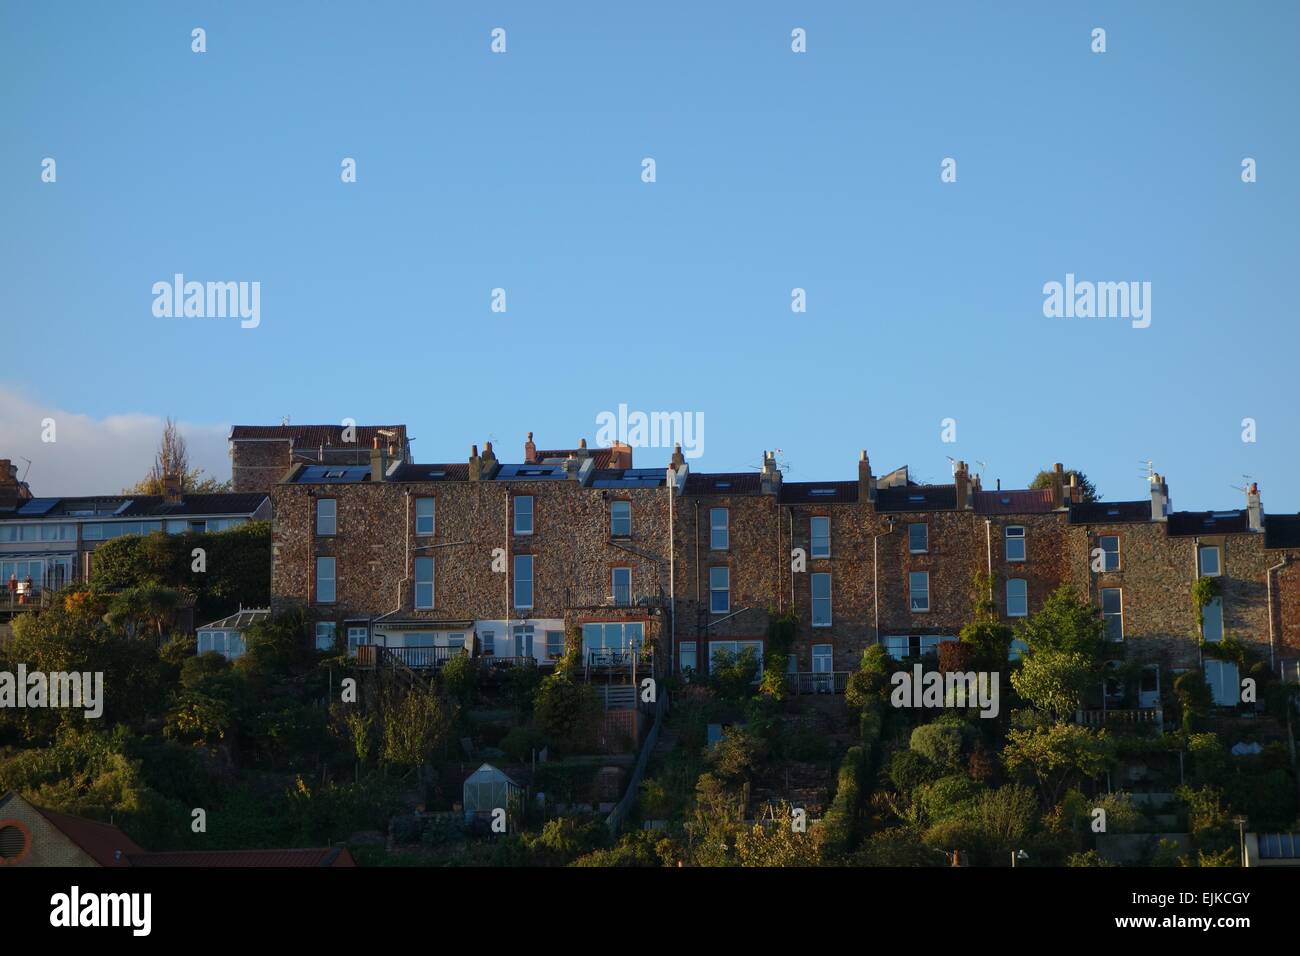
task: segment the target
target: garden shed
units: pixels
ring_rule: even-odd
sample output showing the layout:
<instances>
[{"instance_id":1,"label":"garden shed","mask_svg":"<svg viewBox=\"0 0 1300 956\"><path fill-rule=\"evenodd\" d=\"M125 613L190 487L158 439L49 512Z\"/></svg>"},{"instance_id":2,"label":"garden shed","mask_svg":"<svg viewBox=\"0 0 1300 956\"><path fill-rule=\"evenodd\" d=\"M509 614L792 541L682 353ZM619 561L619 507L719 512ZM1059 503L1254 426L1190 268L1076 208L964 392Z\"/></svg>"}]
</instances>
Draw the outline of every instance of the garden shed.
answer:
<instances>
[{"instance_id":1,"label":"garden shed","mask_svg":"<svg viewBox=\"0 0 1300 956\"><path fill-rule=\"evenodd\" d=\"M522 788L506 774L492 765L485 763L466 779L463 786L463 807L466 820L470 821L478 817L490 818L495 809L505 809L509 815L519 808L522 796Z\"/></svg>"}]
</instances>

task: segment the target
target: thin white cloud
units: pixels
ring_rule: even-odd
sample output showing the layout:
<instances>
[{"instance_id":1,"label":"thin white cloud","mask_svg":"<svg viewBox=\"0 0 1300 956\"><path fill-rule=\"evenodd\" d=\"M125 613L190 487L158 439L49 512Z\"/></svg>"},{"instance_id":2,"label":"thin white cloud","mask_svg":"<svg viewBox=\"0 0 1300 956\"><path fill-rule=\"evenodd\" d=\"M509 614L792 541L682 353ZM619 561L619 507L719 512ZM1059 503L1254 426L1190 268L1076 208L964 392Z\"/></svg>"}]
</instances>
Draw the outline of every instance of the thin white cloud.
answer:
<instances>
[{"instance_id":1,"label":"thin white cloud","mask_svg":"<svg viewBox=\"0 0 1300 956\"><path fill-rule=\"evenodd\" d=\"M40 404L11 387L0 385L0 458L9 458L18 466L20 478L26 472L30 489L35 496L66 496L115 494L141 479L152 465L164 425L163 417L135 413L96 418ZM187 443L191 466L202 468L208 475L223 480L229 478L228 425L197 424L177 421ZM55 442L42 442L43 422L46 418L55 420Z\"/></svg>"}]
</instances>

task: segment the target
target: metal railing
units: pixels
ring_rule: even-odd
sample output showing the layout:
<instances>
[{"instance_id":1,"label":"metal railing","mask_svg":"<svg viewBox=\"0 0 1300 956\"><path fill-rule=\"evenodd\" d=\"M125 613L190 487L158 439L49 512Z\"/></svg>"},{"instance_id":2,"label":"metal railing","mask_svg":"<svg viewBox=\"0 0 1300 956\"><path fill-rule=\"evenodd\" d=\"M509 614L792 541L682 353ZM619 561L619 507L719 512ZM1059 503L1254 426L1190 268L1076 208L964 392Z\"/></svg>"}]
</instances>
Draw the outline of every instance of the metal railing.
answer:
<instances>
[{"instance_id":1,"label":"metal railing","mask_svg":"<svg viewBox=\"0 0 1300 956\"><path fill-rule=\"evenodd\" d=\"M369 669L400 666L415 670L438 668L453 658L467 654L465 647L429 646L403 647L386 647L378 645L359 645L356 647L358 667Z\"/></svg>"},{"instance_id":2,"label":"metal railing","mask_svg":"<svg viewBox=\"0 0 1300 956\"><path fill-rule=\"evenodd\" d=\"M831 672L806 672L790 673L786 675L786 682L790 692L796 695L815 694L841 694L845 692L850 671L833 671Z\"/></svg>"},{"instance_id":3,"label":"metal railing","mask_svg":"<svg viewBox=\"0 0 1300 956\"><path fill-rule=\"evenodd\" d=\"M1076 711L1075 724L1087 727L1101 727L1107 725L1130 725L1151 724L1163 726L1163 710L1159 706L1154 708L1082 709Z\"/></svg>"}]
</instances>

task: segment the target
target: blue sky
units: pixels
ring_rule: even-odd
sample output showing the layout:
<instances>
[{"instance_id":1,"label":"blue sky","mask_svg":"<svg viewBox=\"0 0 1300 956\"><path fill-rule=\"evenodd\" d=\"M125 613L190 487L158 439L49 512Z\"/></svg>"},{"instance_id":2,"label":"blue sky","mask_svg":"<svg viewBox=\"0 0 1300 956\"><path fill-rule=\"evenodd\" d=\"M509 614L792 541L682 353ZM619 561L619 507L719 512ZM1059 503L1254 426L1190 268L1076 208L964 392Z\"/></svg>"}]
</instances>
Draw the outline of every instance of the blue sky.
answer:
<instances>
[{"instance_id":1,"label":"blue sky","mask_svg":"<svg viewBox=\"0 0 1300 956\"><path fill-rule=\"evenodd\" d=\"M4 328L0 457L30 457L47 490L99 492L75 455L104 454L95 423L175 416L210 438L231 422L408 422L421 461L459 460L489 436L512 458L531 429L544 448L595 440L597 414L619 407L704 414L704 470L756 469L764 448L779 448L791 480L851 478L862 446L880 472L908 462L922 479L948 481L947 455L985 463L985 480L1018 487L1053 460L1086 470L1108 500L1145 496L1142 460L1168 475L1175 508L1239 507L1244 474L1260 482L1266 511L1300 511L1300 426L1295 415L1298 113L1300 8L1290 3L889 4L173 3L22 5L0 4L0 319ZM151 286L179 272L194 280L261 282L261 325L153 316ZM1043 284L1069 274L1096 281L1151 281L1152 323L1043 317ZM53 459L31 410L50 409L87 423ZM144 471L148 455L121 445L130 473ZM637 464L663 463L667 449L637 449ZM807 29L808 53L790 52L792 28ZM342 158L357 159L358 183L340 182ZM1241 183L1242 158L1258 160L1258 183ZM488 51L493 27L507 30L507 53ZM807 289L807 313L791 313L791 288ZM42 158L57 159L57 183L40 182ZM957 183L939 182L944 157L957 159ZM190 52L193 27L207 29L207 53ZM1090 52L1092 28L1107 30L1107 53ZM490 312L490 291L506 289L507 313ZM641 182L642 158L655 158L657 182ZM1241 441L1244 417L1257 420L1258 442ZM941 442L942 419L956 419L957 442Z\"/></svg>"}]
</instances>

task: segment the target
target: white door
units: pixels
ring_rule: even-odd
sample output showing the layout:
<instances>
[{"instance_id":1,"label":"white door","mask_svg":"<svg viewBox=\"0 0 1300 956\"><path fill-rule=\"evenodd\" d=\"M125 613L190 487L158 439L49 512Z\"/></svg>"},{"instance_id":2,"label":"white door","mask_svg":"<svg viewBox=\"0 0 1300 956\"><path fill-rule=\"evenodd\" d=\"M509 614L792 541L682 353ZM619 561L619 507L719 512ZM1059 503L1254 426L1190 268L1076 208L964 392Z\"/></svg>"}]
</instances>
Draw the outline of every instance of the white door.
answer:
<instances>
[{"instance_id":1,"label":"white door","mask_svg":"<svg viewBox=\"0 0 1300 956\"><path fill-rule=\"evenodd\" d=\"M1240 702L1240 686L1236 662L1207 659L1204 666L1206 680L1211 689L1213 701L1217 706L1237 706Z\"/></svg>"},{"instance_id":2,"label":"white door","mask_svg":"<svg viewBox=\"0 0 1300 956\"><path fill-rule=\"evenodd\" d=\"M1154 708L1160 705L1160 690L1159 671L1158 667L1146 667L1142 671L1139 694L1139 708Z\"/></svg>"}]
</instances>

